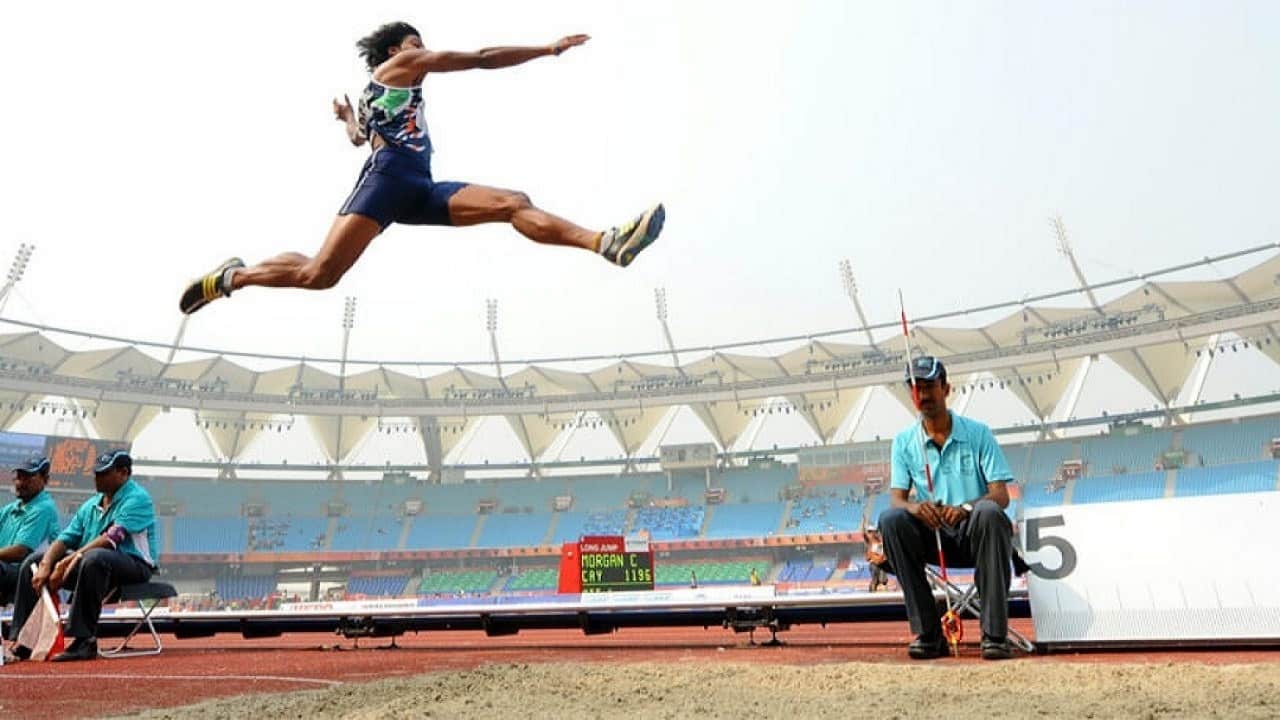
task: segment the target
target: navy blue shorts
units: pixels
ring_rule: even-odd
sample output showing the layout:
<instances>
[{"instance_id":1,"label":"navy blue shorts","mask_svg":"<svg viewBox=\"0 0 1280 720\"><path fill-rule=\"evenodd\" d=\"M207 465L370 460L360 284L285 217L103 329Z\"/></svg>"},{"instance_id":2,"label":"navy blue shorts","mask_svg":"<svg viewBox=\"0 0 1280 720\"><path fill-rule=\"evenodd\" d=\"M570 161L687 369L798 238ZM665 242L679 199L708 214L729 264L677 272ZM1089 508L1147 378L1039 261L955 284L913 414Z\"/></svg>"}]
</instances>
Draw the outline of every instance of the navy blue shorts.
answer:
<instances>
[{"instance_id":1,"label":"navy blue shorts","mask_svg":"<svg viewBox=\"0 0 1280 720\"><path fill-rule=\"evenodd\" d=\"M383 147L373 152L365 164L352 192L340 210L339 215L358 214L373 218L384 229L392 223L415 225L451 225L448 204L450 198L467 183L445 181L437 182L432 179L428 156L394 147Z\"/></svg>"}]
</instances>

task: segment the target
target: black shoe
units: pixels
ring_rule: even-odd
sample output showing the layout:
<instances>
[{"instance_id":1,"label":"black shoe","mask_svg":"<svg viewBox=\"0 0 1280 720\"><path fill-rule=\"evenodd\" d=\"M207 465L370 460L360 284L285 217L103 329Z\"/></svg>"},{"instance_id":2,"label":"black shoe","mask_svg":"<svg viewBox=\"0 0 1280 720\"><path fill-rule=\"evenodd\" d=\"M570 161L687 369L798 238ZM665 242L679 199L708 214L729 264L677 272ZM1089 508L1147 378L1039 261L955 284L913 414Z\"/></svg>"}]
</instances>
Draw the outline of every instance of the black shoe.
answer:
<instances>
[{"instance_id":1,"label":"black shoe","mask_svg":"<svg viewBox=\"0 0 1280 720\"><path fill-rule=\"evenodd\" d=\"M919 636L908 645L908 654L910 658L919 660L934 659L947 655L948 651L947 646L945 641L940 639L935 641L926 639L921 636Z\"/></svg>"},{"instance_id":2,"label":"black shoe","mask_svg":"<svg viewBox=\"0 0 1280 720\"><path fill-rule=\"evenodd\" d=\"M184 314L192 314L214 300L223 297L230 297L231 289L225 283L226 271L232 268L242 268L246 264L239 258L231 258L207 274L191 282L185 290L180 300L180 311Z\"/></svg>"},{"instance_id":3,"label":"black shoe","mask_svg":"<svg viewBox=\"0 0 1280 720\"><path fill-rule=\"evenodd\" d=\"M15 645L10 649L3 650L5 663L10 663L29 660L31 656L31 650L21 645Z\"/></svg>"},{"instance_id":4,"label":"black shoe","mask_svg":"<svg viewBox=\"0 0 1280 720\"><path fill-rule=\"evenodd\" d=\"M1006 638L997 639L984 636L981 642L981 655L984 660L998 660L1011 659L1013 656L1013 650Z\"/></svg>"},{"instance_id":5,"label":"black shoe","mask_svg":"<svg viewBox=\"0 0 1280 720\"><path fill-rule=\"evenodd\" d=\"M97 658L99 654L97 642L95 638L77 638L72 643L65 651L51 658L51 662L60 662L90 660Z\"/></svg>"}]
</instances>

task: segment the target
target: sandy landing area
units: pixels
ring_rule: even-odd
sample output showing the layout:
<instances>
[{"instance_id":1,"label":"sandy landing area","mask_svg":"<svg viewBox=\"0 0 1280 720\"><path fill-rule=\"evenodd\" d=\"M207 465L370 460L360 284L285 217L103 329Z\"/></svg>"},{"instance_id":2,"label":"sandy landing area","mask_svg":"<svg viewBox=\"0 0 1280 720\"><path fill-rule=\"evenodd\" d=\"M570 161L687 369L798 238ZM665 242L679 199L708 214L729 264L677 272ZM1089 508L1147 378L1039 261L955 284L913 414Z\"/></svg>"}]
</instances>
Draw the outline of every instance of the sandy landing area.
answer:
<instances>
[{"instance_id":1,"label":"sandy landing area","mask_svg":"<svg viewBox=\"0 0 1280 720\"><path fill-rule=\"evenodd\" d=\"M245 717L377 719L388 718L611 718L630 720L641 718L879 718L1169 718L1173 717L1280 718L1280 663L1229 665L1174 663L1155 665L1067 663L1026 660L945 667L937 664L844 663L798 666L687 663L584 664L568 663L491 665L465 671L452 671L359 684L346 684L323 690L226 698L191 706L148 711L138 718L241 718Z\"/></svg>"}]
</instances>

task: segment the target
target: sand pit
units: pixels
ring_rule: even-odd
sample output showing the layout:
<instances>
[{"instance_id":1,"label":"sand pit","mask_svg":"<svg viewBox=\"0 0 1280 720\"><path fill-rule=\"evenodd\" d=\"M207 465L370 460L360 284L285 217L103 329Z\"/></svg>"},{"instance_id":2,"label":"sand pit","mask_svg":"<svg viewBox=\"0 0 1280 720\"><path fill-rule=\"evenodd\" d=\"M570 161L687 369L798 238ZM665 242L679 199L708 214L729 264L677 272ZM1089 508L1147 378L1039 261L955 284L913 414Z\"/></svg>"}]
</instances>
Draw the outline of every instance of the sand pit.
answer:
<instances>
[{"instance_id":1,"label":"sand pit","mask_svg":"<svg viewBox=\"0 0 1280 720\"><path fill-rule=\"evenodd\" d=\"M351 719L500 717L517 719L583 717L614 718L827 718L845 720L853 715L878 718L1160 718L1183 717L1263 718L1280 717L1280 664L1210 665L1183 662L1153 665L1065 663L1025 659L1001 663L952 666L945 664L840 663L803 666L777 666L753 664L653 663L584 665L576 663L502 664L359 684L346 684L323 690L226 698L185 707L147 711L136 718L318 717Z\"/></svg>"}]
</instances>

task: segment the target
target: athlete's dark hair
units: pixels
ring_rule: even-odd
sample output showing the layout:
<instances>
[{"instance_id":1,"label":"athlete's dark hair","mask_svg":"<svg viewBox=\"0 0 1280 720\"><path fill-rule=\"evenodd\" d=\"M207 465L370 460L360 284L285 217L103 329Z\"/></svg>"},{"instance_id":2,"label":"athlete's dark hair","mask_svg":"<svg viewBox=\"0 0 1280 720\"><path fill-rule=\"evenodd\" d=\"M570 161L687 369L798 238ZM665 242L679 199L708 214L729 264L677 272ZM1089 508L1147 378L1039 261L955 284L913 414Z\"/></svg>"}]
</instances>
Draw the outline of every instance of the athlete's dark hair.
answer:
<instances>
[{"instance_id":1,"label":"athlete's dark hair","mask_svg":"<svg viewBox=\"0 0 1280 720\"><path fill-rule=\"evenodd\" d=\"M372 70L390 58L389 48L399 45L406 37L420 34L414 27L404 22L392 22L383 25L356 43L360 55L366 62L368 69Z\"/></svg>"}]
</instances>

